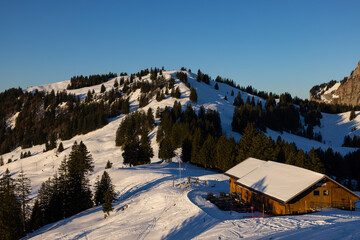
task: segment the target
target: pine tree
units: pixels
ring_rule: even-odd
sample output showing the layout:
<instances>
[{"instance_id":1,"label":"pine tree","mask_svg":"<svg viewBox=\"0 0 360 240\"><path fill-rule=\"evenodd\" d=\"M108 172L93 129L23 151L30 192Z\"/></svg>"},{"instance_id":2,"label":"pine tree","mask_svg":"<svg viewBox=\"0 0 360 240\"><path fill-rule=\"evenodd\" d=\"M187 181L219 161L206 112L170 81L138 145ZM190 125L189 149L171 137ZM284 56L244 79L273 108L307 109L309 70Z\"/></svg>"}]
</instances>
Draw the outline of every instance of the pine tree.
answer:
<instances>
[{"instance_id":1,"label":"pine tree","mask_svg":"<svg viewBox=\"0 0 360 240\"><path fill-rule=\"evenodd\" d=\"M93 171L94 167L92 155L88 151L84 143L81 141L79 145L75 142L69 155L69 158L67 163L68 167L69 185L69 195L71 196L69 206L71 206L68 213L72 215L89 208L93 206L91 192L89 186L89 181L87 177L88 173Z\"/></svg>"},{"instance_id":2,"label":"pine tree","mask_svg":"<svg viewBox=\"0 0 360 240\"><path fill-rule=\"evenodd\" d=\"M123 164L133 166L137 165L138 159L139 159L140 149L140 143L138 137L136 136L135 138L131 139L128 140L123 147L123 154L122 152L123 160Z\"/></svg>"},{"instance_id":3,"label":"pine tree","mask_svg":"<svg viewBox=\"0 0 360 240\"><path fill-rule=\"evenodd\" d=\"M182 143L182 147L181 158L182 162L189 162L191 161L192 147L192 143L189 138L185 138Z\"/></svg>"},{"instance_id":4,"label":"pine tree","mask_svg":"<svg viewBox=\"0 0 360 240\"><path fill-rule=\"evenodd\" d=\"M101 177L101 180L98 180L98 177L95 184L95 188L94 201L96 206L103 204L105 201L105 194L109 189L112 199L114 199L115 195L114 187L111 181L111 179L109 175L106 171L104 171Z\"/></svg>"},{"instance_id":5,"label":"pine tree","mask_svg":"<svg viewBox=\"0 0 360 240\"><path fill-rule=\"evenodd\" d=\"M123 115L124 114L128 114L130 111L130 107L129 98L128 98L123 101L122 102L122 107L121 107Z\"/></svg>"},{"instance_id":6,"label":"pine tree","mask_svg":"<svg viewBox=\"0 0 360 240\"><path fill-rule=\"evenodd\" d=\"M191 102L197 103L197 97L198 99L196 91L193 87L191 87L190 92L190 98L189 96Z\"/></svg>"},{"instance_id":7,"label":"pine tree","mask_svg":"<svg viewBox=\"0 0 360 240\"><path fill-rule=\"evenodd\" d=\"M219 87L217 82L214 87L216 90L219 90Z\"/></svg>"},{"instance_id":8,"label":"pine tree","mask_svg":"<svg viewBox=\"0 0 360 240\"><path fill-rule=\"evenodd\" d=\"M16 184L16 189L17 195L21 205L21 216L23 227L23 231L25 232L27 228L28 219L30 216L30 209L29 202L30 200L29 195L31 192L31 183L30 179L26 177L22 169L21 168Z\"/></svg>"},{"instance_id":9,"label":"pine tree","mask_svg":"<svg viewBox=\"0 0 360 240\"><path fill-rule=\"evenodd\" d=\"M112 163L108 160L106 164L105 169L113 168L112 167Z\"/></svg>"},{"instance_id":10,"label":"pine tree","mask_svg":"<svg viewBox=\"0 0 360 240\"><path fill-rule=\"evenodd\" d=\"M176 156L174 150L175 150L173 145L172 142L168 136L164 136L166 137L161 141L159 151L159 155L158 153L159 158L160 158L168 162L171 162L171 159Z\"/></svg>"},{"instance_id":11,"label":"pine tree","mask_svg":"<svg viewBox=\"0 0 360 240\"><path fill-rule=\"evenodd\" d=\"M16 191L15 180L11 178L9 170L7 169L4 174L0 181L0 235L2 239L19 239L26 234L23 229L23 225L21 217L21 205L17 198L15 190Z\"/></svg>"},{"instance_id":12,"label":"pine tree","mask_svg":"<svg viewBox=\"0 0 360 240\"><path fill-rule=\"evenodd\" d=\"M238 147L238 154L236 158L237 163L239 163L249 157L253 157L250 155L249 155L252 144L254 138L258 133L255 128L253 123L249 123L246 127L237 147Z\"/></svg>"},{"instance_id":13,"label":"pine tree","mask_svg":"<svg viewBox=\"0 0 360 240\"><path fill-rule=\"evenodd\" d=\"M118 81L116 80L118 79L116 79L113 86L115 87L113 88L117 88L119 85Z\"/></svg>"},{"instance_id":14,"label":"pine tree","mask_svg":"<svg viewBox=\"0 0 360 240\"><path fill-rule=\"evenodd\" d=\"M317 154L315 149L313 147L308 154L309 158L309 165L310 163L309 169L320 173L324 173L325 172L325 168L323 163L321 161Z\"/></svg>"},{"instance_id":15,"label":"pine tree","mask_svg":"<svg viewBox=\"0 0 360 240\"><path fill-rule=\"evenodd\" d=\"M110 215L110 212L114 210L113 209L112 203L114 199L111 193L111 190L109 189L107 189L106 193L105 191L104 201L106 201L102 204L103 210L103 212L107 214L108 215Z\"/></svg>"},{"instance_id":16,"label":"pine tree","mask_svg":"<svg viewBox=\"0 0 360 240\"><path fill-rule=\"evenodd\" d=\"M151 162L151 158L154 156L152 146L151 148L151 143L147 132L144 132L141 136L140 151L139 158L140 158L138 162L140 164L148 164Z\"/></svg>"},{"instance_id":17,"label":"pine tree","mask_svg":"<svg viewBox=\"0 0 360 240\"><path fill-rule=\"evenodd\" d=\"M205 168L214 166L215 161L214 156L215 158L216 148L216 144L215 140L213 136L209 134L207 138L201 148L201 149L199 153L199 164L200 164L205 167Z\"/></svg>"},{"instance_id":18,"label":"pine tree","mask_svg":"<svg viewBox=\"0 0 360 240\"><path fill-rule=\"evenodd\" d=\"M235 141L232 139L228 140L225 134L223 134L218 140L216 145L215 158L215 163L217 167L218 168L224 172L230 168L235 165L235 160L236 156L235 151Z\"/></svg>"},{"instance_id":19,"label":"pine tree","mask_svg":"<svg viewBox=\"0 0 360 240\"><path fill-rule=\"evenodd\" d=\"M64 151L63 143L61 141L58 147L57 152L60 153Z\"/></svg>"},{"instance_id":20,"label":"pine tree","mask_svg":"<svg viewBox=\"0 0 360 240\"><path fill-rule=\"evenodd\" d=\"M32 209L29 225L30 225L29 227L30 231L36 230L40 228L40 227L44 225L43 218L42 209L41 211L40 205L38 200L37 198Z\"/></svg>"},{"instance_id":21,"label":"pine tree","mask_svg":"<svg viewBox=\"0 0 360 240\"><path fill-rule=\"evenodd\" d=\"M239 91L237 96L234 100L234 101L233 105L237 107L239 107L244 104L242 99L240 91Z\"/></svg>"},{"instance_id":22,"label":"pine tree","mask_svg":"<svg viewBox=\"0 0 360 240\"><path fill-rule=\"evenodd\" d=\"M100 93L104 93L106 90L105 86L102 84L101 87Z\"/></svg>"},{"instance_id":23,"label":"pine tree","mask_svg":"<svg viewBox=\"0 0 360 240\"><path fill-rule=\"evenodd\" d=\"M270 160L274 161L277 160L277 155L275 149L275 144L272 140L271 138L267 138L266 134L261 133L259 134L258 134L253 138L252 143L249 150L248 155L255 158L263 160Z\"/></svg>"},{"instance_id":24,"label":"pine tree","mask_svg":"<svg viewBox=\"0 0 360 240\"><path fill-rule=\"evenodd\" d=\"M349 121L350 120L351 122L354 118L355 120L356 115L354 109L351 110Z\"/></svg>"}]
</instances>

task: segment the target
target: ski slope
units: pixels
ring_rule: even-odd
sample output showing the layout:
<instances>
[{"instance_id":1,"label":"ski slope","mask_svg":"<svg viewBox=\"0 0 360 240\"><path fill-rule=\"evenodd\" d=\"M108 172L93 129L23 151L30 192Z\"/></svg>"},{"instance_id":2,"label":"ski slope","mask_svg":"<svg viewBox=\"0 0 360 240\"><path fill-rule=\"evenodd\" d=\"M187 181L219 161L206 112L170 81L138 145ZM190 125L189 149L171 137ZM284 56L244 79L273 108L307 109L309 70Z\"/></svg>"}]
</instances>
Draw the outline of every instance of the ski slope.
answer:
<instances>
[{"instance_id":1,"label":"ski slope","mask_svg":"<svg viewBox=\"0 0 360 240\"><path fill-rule=\"evenodd\" d=\"M228 192L229 186L228 179L223 175L187 164L183 164L181 169L182 183L186 180L185 176L191 176L198 177L203 180L208 180L208 187L203 183L193 185L184 189L178 186L179 180L178 163L152 163L154 164L129 168L113 168L109 172L114 182L119 198L114 204L114 211L105 220L101 207L92 208L70 218L43 227L37 231L28 235L25 239L150 239L236 239L240 238L253 239L278 239L304 239L304 236L313 236L315 231L317 239L342 239L353 236L359 236L360 211L351 213L347 211L331 210L308 215L265 218L243 219L243 216L248 216L252 213L243 214L220 210L205 199L207 192ZM175 187L173 187L173 177L175 177ZM255 211L255 215L262 214ZM337 235L331 235L334 231Z\"/></svg>"},{"instance_id":2,"label":"ski slope","mask_svg":"<svg viewBox=\"0 0 360 240\"><path fill-rule=\"evenodd\" d=\"M44 144L27 149L18 148L11 152L3 155L4 161L12 158L12 162L0 167L0 177L7 167L15 177L23 169L27 177L31 178L32 190L31 198L35 198L42 183L54 175L62 159L69 154L74 141L83 141L94 158L95 171L89 176L91 186L95 183L96 176L101 175L108 160L113 163L113 167L107 170L111 177L118 195L111 216L105 219L101 207L95 207L70 218L45 226L37 231L28 235L25 239L193 239L227 239L242 238L257 239L261 238L284 239L288 236L295 236L290 239L302 239L301 235L312 237L313 228L323 232L322 236L315 235L320 239L330 239L336 229L348 229L341 237L359 236L359 232L360 214L337 210L331 210L310 215L254 219L242 219L244 214L225 212L221 211L205 199L207 192L229 192L228 178L221 174L187 164L182 164L181 171L182 179L179 179L178 163L161 163L157 156L158 148L156 141L156 126L150 134L151 142L154 152L152 164L130 168L123 165L122 152L120 148L115 146L115 133L124 116L124 114L113 119L104 127L84 135L78 135L70 140L62 141L65 149L62 153L56 155L55 151L43 152ZM280 133L268 129L266 134L275 140L280 135L284 140L296 143L297 147L308 151L313 147L320 147L325 150L330 146L336 151L345 154L356 149L340 147L345 135L355 134L360 130L350 131L355 128L360 129L359 112L355 120L349 122L349 112L340 114L323 114L320 128L316 128L313 132L321 132L324 142L322 143L287 133ZM202 106L217 110L220 114L223 131L238 141L242 135L231 131L231 124L234 108L232 104L239 90L218 82L219 90L214 89L214 81L208 85L197 82L195 73L187 73L191 85L196 89L198 96L198 104L192 104L196 110ZM160 102L152 99L144 109L152 108L154 112L159 107L172 106L175 100L179 101L184 109L189 102L190 90L176 78L175 87L179 86L181 93L181 99L168 97ZM178 186L173 187L173 177L176 185L180 181L184 182L187 175L210 181L208 187L200 185L182 189ZM55 92L65 90L69 81L28 88L28 91L42 90ZM68 91L84 99L89 90L94 90L96 94L100 94L100 85ZM131 112L138 109L138 100L140 89L130 95ZM33 156L20 160L20 153L30 150ZM110 90L115 81L115 77L104 84L107 90ZM163 73L166 78L176 75L176 71L168 71ZM16 115L9 118L9 124L15 124ZM241 92L244 102L249 94ZM264 100L255 96L255 102L259 101L264 104ZM177 162L179 158L179 152L173 160ZM151 77L147 76L142 79L147 80ZM235 96L230 96L233 89ZM123 211L124 206L129 206Z\"/></svg>"}]
</instances>

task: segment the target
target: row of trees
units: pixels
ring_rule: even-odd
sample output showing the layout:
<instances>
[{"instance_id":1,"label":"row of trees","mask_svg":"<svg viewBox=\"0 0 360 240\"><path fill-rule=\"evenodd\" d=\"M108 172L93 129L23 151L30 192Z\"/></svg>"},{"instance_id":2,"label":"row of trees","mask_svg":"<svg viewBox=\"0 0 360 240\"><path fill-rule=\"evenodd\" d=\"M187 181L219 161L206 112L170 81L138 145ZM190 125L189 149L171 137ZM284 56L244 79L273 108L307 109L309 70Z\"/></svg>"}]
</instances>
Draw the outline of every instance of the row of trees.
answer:
<instances>
[{"instance_id":1,"label":"row of trees","mask_svg":"<svg viewBox=\"0 0 360 240\"><path fill-rule=\"evenodd\" d=\"M85 76L81 75L79 76L75 76L71 77L70 82L70 83L67 87L67 89L75 89L92 86L100 84L105 82L112 78L114 78L118 76L116 75L118 74L109 72L108 74L104 74L98 75L100 74Z\"/></svg>"},{"instance_id":2,"label":"row of trees","mask_svg":"<svg viewBox=\"0 0 360 240\"><path fill-rule=\"evenodd\" d=\"M268 128L278 131L286 131L312 139L315 139L321 141L322 139L320 134L314 134L313 130L314 126L320 126L320 118L322 117L321 113L313 109L304 107L296 108L292 102L292 98L290 94L286 93L281 95L278 103L276 103L275 98L271 93L265 103L265 110L260 102L255 103L254 96L251 101L249 96L244 104L240 91L238 94L233 103L235 107L233 116L232 129L237 132L242 133L249 122L254 124L256 128L264 131ZM300 121L300 115L304 116L304 127Z\"/></svg>"},{"instance_id":3,"label":"row of trees","mask_svg":"<svg viewBox=\"0 0 360 240\"><path fill-rule=\"evenodd\" d=\"M127 165L133 166L143 164L149 164L153 155L153 150L150 143L149 134L153 128L155 122L152 110L150 107L147 112L141 111L137 111L130 114L126 116L117 129L115 142L116 146L120 146L123 151L123 163Z\"/></svg>"},{"instance_id":4,"label":"row of trees","mask_svg":"<svg viewBox=\"0 0 360 240\"><path fill-rule=\"evenodd\" d=\"M108 117L114 117L120 114L125 114L129 112L129 99L123 96L119 90L112 89L100 96L95 96L95 93L89 92L84 102L81 102L79 98L65 92L59 92L55 94L54 91L47 93L35 91L34 93L25 93L19 96L17 94L11 94L14 98L18 96L14 101L22 103L21 111L17 115L15 124L15 128L9 128L5 121L9 115L9 111L14 111L13 107L4 109L4 115L1 116L4 121L0 126L0 155L12 150L20 145L23 148L28 148L37 145L46 143L45 151L53 149L57 146L53 145L57 139L67 140L77 134L84 134L101 127L107 124Z\"/></svg>"}]
</instances>

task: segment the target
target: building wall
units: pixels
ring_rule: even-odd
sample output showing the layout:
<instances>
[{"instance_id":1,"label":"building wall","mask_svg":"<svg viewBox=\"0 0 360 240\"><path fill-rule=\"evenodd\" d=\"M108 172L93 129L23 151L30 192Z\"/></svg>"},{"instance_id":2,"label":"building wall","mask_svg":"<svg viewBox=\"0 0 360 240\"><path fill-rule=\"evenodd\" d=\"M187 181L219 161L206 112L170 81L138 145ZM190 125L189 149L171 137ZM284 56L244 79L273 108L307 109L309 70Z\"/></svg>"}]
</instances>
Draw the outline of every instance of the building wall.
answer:
<instances>
[{"instance_id":1,"label":"building wall","mask_svg":"<svg viewBox=\"0 0 360 240\"><path fill-rule=\"evenodd\" d=\"M316 184L310 189L288 204L287 205L288 211L291 213L304 213L312 211L318 211L323 209L321 208L334 207L350 210L355 208L355 200L358 200L358 198L342 187L329 179L325 179L324 181Z\"/></svg>"},{"instance_id":2,"label":"building wall","mask_svg":"<svg viewBox=\"0 0 360 240\"><path fill-rule=\"evenodd\" d=\"M274 214L278 215L289 214L285 212L286 208L285 209L285 204L282 203L267 197L261 194L258 194L247 189L237 184L235 184L236 180L232 178L230 178L230 193L234 193L239 195L239 196L244 202L251 203L254 207L256 210L261 212L264 211L266 215L267 214Z\"/></svg>"},{"instance_id":3,"label":"building wall","mask_svg":"<svg viewBox=\"0 0 360 240\"><path fill-rule=\"evenodd\" d=\"M312 187L287 204L282 203L276 200L260 194L251 191L235 183L237 179L230 178L230 193L236 193L244 201L250 203L259 211L262 211L264 207L266 212L278 215L289 214L298 214L322 210L322 208L329 207L336 207L344 209L354 209L355 205L355 200L358 200L358 198L342 187L331 180L326 179L322 182L316 184Z\"/></svg>"}]
</instances>

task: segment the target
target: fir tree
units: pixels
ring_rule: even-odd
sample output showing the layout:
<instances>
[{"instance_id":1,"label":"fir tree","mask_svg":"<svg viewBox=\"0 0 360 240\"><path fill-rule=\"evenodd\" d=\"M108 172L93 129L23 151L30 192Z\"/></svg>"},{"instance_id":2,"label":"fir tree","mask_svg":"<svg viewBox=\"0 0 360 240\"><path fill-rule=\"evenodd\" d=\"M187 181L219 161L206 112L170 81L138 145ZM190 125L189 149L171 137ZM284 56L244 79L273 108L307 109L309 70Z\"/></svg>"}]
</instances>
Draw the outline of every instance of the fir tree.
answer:
<instances>
[{"instance_id":1,"label":"fir tree","mask_svg":"<svg viewBox=\"0 0 360 240\"><path fill-rule=\"evenodd\" d=\"M112 163L108 160L106 164L105 169L113 168L112 167Z\"/></svg>"},{"instance_id":2,"label":"fir tree","mask_svg":"<svg viewBox=\"0 0 360 240\"><path fill-rule=\"evenodd\" d=\"M105 86L102 84L101 87L100 93L104 93L106 90Z\"/></svg>"},{"instance_id":3,"label":"fir tree","mask_svg":"<svg viewBox=\"0 0 360 240\"><path fill-rule=\"evenodd\" d=\"M43 213L40 207L39 201L37 198L32 209L29 225L29 230L31 231L39 229L40 227L44 225L43 217Z\"/></svg>"},{"instance_id":4,"label":"fir tree","mask_svg":"<svg viewBox=\"0 0 360 240\"><path fill-rule=\"evenodd\" d=\"M182 143L182 147L181 158L182 162L190 162L191 160L192 147L192 143L189 138L185 138Z\"/></svg>"},{"instance_id":5,"label":"fir tree","mask_svg":"<svg viewBox=\"0 0 360 240\"><path fill-rule=\"evenodd\" d=\"M123 154L122 152L123 160L123 164L127 165L134 166L138 165L138 163L140 156L140 142L137 136L136 137L127 141L123 147Z\"/></svg>"},{"instance_id":6,"label":"fir tree","mask_svg":"<svg viewBox=\"0 0 360 240\"><path fill-rule=\"evenodd\" d=\"M243 105L243 102L240 91L239 91L237 96L234 100L234 101L233 105L237 107L241 107L239 106Z\"/></svg>"},{"instance_id":7,"label":"fir tree","mask_svg":"<svg viewBox=\"0 0 360 240\"><path fill-rule=\"evenodd\" d=\"M214 87L216 90L219 90L219 87L217 82Z\"/></svg>"},{"instance_id":8,"label":"fir tree","mask_svg":"<svg viewBox=\"0 0 360 240\"><path fill-rule=\"evenodd\" d=\"M21 205L21 216L23 227L23 231L25 232L27 228L28 219L30 216L30 209L29 202L30 200L29 195L31 192L31 183L30 179L26 177L22 169L21 170L18 177L18 178L16 182L16 189L17 195Z\"/></svg>"},{"instance_id":9,"label":"fir tree","mask_svg":"<svg viewBox=\"0 0 360 240\"><path fill-rule=\"evenodd\" d=\"M171 160L174 156L175 157L174 147L172 143L172 142L169 137L165 136L165 138L161 141L159 151L159 155L158 153L159 158L160 158L168 162L171 162Z\"/></svg>"},{"instance_id":10,"label":"fir tree","mask_svg":"<svg viewBox=\"0 0 360 240\"><path fill-rule=\"evenodd\" d=\"M14 179L11 178L9 170L7 169L4 174L0 181L0 235L2 239L19 239L25 235L25 234L21 217L21 205L16 194L16 188Z\"/></svg>"},{"instance_id":11,"label":"fir tree","mask_svg":"<svg viewBox=\"0 0 360 240\"><path fill-rule=\"evenodd\" d=\"M323 163L321 161L317 154L315 149L313 147L308 154L309 158L309 162L310 166L306 167L309 169L320 173L324 173L325 172L325 168Z\"/></svg>"},{"instance_id":12,"label":"fir tree","mask_svg":"<svg viewBox=\"0 0 360 240\"><path fill-rule=\"evenodd\" d=\"M57 152L60 153L64 151L63 143L61 141L58 147Z\"/></svg>"},{"instance_id":13,"label":"fir tree","mask_svg":"<svg viewBox=\"0 0 360 240\"><path fill-rule=\"evenodd\" d=\"M71 215L72 215L89 208L93 205L91 197L91 192L89 186L89 181L87 177L88 173L93 171L94 167L93 163L93 159L91 155L88 151L84 143L81 141L79 145L75 142L69 155L69 158L67 163L68 167L69 185L69 195L71 195L69 206L72 206L69 210Z\"/></svg>"},{"instance_id":14,"label":"fir tree","mask_svg":"<svg viewBox=\"0 0 360 240\"><path fill-rule=\"evenodd\" d=\"M355 119L356 115L354 109L352 109L350 113L349 121L353 121L351 120Z\"/></svg>"},{"instance_id":15,"label":"fir tree","mask_svg":"<svg viewBox=\"0 0 360 240\"><path fill-rule=\"evenodd\" d=\"M214 161L215 163L214 158L216 151L216 142L213 136L209 134L207 138L202 146L198 156L199 158L199 162L197 162L206 168L209 167L213 167L211 166Z\"/></svg>"},{"instance_id":16,"label":"fir tree","mask_svg":"<svg viewBox=\"0 0 360 240\"><path fill-rule=\"evenodd\" d=\"M246 127L244 131L243 135L240 140L238 146L238 154L236 158L237 163L239 163L249 157L253 157L250 155L249 155L253 140L258 133L255 128L254 125L255 124L249 123Z\"/></svg>"},{"instance_id":17,"label":"fir tree","mask_svg":"<svg viewBox=\"0 0 360 240\"><path fill-rule=\"evenodd\" d=\"M229 169L233 166L234 166L236 154L235 153L235 143L233 139L229 140L227 139L225 134L223 134L218 140L217 145L216 143L215 160L217 168L224 172L225 171Z\"/></svg>"},{"instance_id":18,"label":"fir tree","mask_svg":"<svg viewBox=\"0 0 360 240\"><path fill-rule=\"evenodd\" d=\"M197 95L196 90L192 87L191 86L190 93L190 98L189 96L191 102L197 103Z\"/></svg>"},{"instance_id":19,"label":"fir tree","mask_svg":"<svg viewBox=\"0 0 360 240\"><path fill-rule=\"evenodd\" d=\"M115 196L115 194L114 187L111 181L111 179L109 175L106 171L104 171L101 177L101 179L100 181L97 177L97 181L95 183L95 188L94 201L96 206L101 205L105 202L105 195L106 191L110 191L110 193L113 200Z\"/></svg>"},{"instance_id":20,"label":"fir tree","mask_svg":"<svg viewBox=\"0 0 360 240\"><path fill-rule=\"evenodd\" d=\"M114 199L111 193L111 191L112 190L108 189L107 190L105 193L104 199L104 203L102 205L103 209L102 209L104 213L107 213L105 214L110 215L110 212L114 210L113 209L112 203Z\"/></svg>"},{"instance_id":21,"label":"fir tree","mask_svg":"<svg viewBox=\"0 0 360 240\"><path fill-rule=\"evenodd\" d=\"M147 132L144 132L141 136L140 151L139 158L140 158L138 162L140 164L148 164L151 162L151 158L154 156L152 146L151 148L151 143Z\"/></svg>"},{"instance_id":22,"label":"fir tree","mask_svg":"<svg viewBox=\"0 0 360 240\"><path fill-rule=\"evenodd\" d=\"M117 88L119 85L118 81L116 80L118 79L116 79L113 86L115 87L113 88Z\"/></svg>"}]
</instances>

